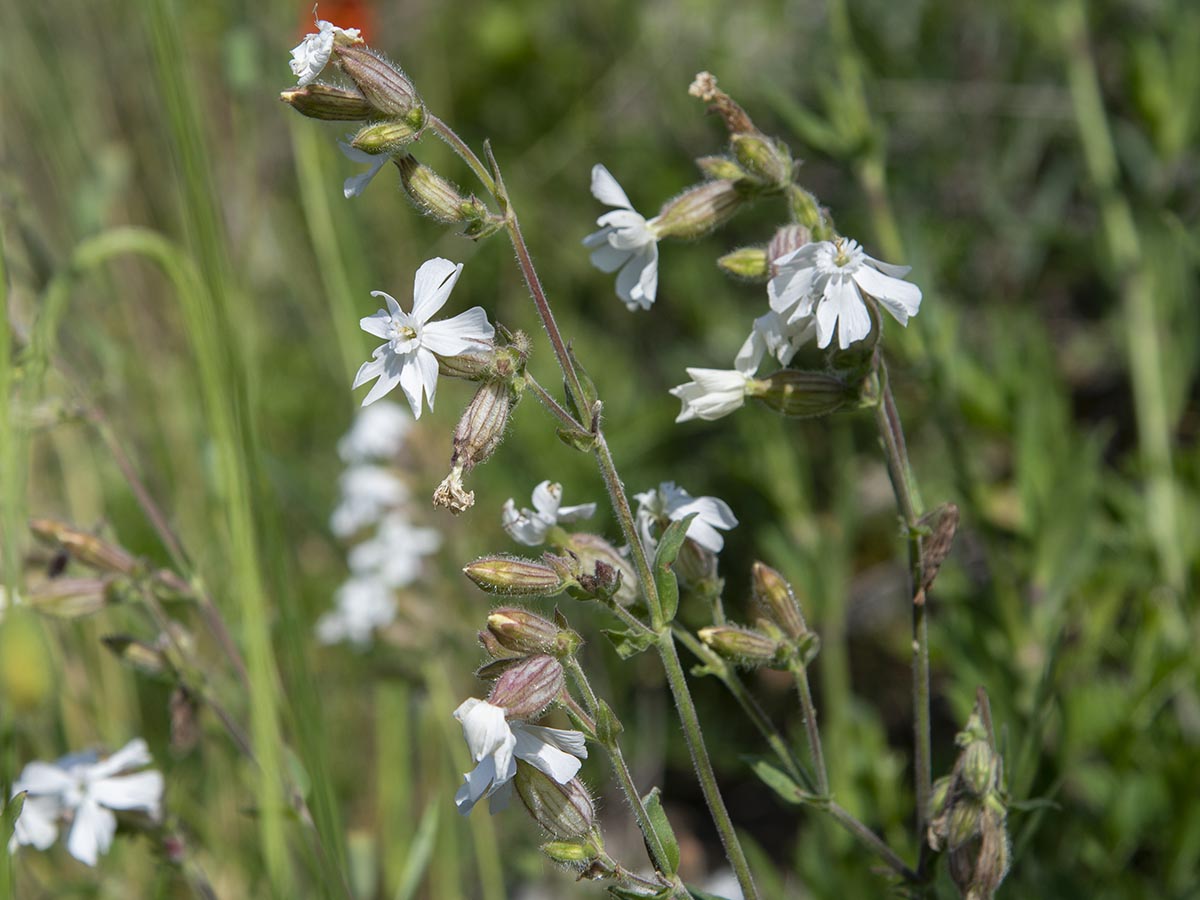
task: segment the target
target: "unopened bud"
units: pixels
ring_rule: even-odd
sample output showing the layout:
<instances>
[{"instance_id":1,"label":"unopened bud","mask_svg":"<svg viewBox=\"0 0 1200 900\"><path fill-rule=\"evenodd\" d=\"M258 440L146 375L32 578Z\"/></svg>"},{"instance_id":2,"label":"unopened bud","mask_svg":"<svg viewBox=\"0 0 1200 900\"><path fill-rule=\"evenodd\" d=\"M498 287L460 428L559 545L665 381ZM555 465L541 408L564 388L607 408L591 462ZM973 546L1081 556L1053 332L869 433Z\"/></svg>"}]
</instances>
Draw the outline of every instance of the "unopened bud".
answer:
<instances>
[{"instance_id":1,"label":"unopened bud","mask_svg":"<svg viewBox=\"0 0 1200 900\"><path fill-rule=\"evenodd\" d=\"M445 224L457 224L480 220L488 217L488 209L475 195L465 196L456 186L429 167L420 163L410 155L396 162L400 170L402 184L413 205L423 214Z\"/></svg>"},{"instance_id":2,"label":"unopened bud","mask_svg":"<svg viewBox=\"0 0 1200 900\"><path fill-rule=\"evenodd\" d=\"M982 797L993 787L993 779L996 769L991 749L985 741L974 741L965 748L960 758L959 767L963 788L975 797Z\"/></svg>"},{"instance_id":3,"label":"unopened bud","mask_svg":"<svg viewBox=\"0 0 1200 900\"><path fill-rule=\"evenodd\" d=\"M437 357L440 376L458 378L471 381L480 381L490 376L493 368L492 351L485 352L460 354L452 357Z\"/></svg>"},{"instance_id":4,"label":"unopened bud","mask_svg":"<svg viewBox=\"0 0 1200 900\"><path fill-rule=\"evenodd\" d=\"M357 89L337 87L320 83L313 83L281 92L280 99L306 117L328 121L362 121L378 116L378 112Z\"/></svg>"},{"instance_id":5,"label":"unopened bud","mask_svg":"<svg viewBox=\"0 0 1200 900\"><path fill-rule=\"evenodd\" d=\"M747 247L735 250L719 258L716 263L724 272L738 278L749 280L766 280L770 274L770 269L767 250L760 247Z\"/></svg>"},{"instance_id":6,"label":"unopened bud","mask_svg":"<svg viewBox=\"0 0 1200 900\"><path fill-rule=\"evenodd\" d=\"M963 797L958 797L949 812L949 819L945 833L947 849L951 852L970 841L978 834L983 812L983 806L981 802Z\"/></svg>"},{"instance_id":7,"label":"unopened bud","mask_svg":"<svg viewBox=\"0 0 1200 900\"><path fill-rule=\"evenodd\" d=\"M778 571L757 560L752 566L752 595L762 613L787 636L796 640L806 635L808 631L799 603L791 586Z\"/></svg>"},{"instance_id":8,"label":"unopened bud","mask_svg":"<svg viewBox=\"0 0 1200 900\"><path fill-rule=\"evenodd\" d=\"M501 443L507 427L509 415L519 396L512 388L509 380L496 379L481 384L462 416L455 431L453 442L452 466L461 466L465 472L487 460Z\"/></svg>"},{"instance_id":9,"label":"unopened bud","mask_svg":"<svg viewBox=\"0 0 1200 900\"><path fill-rule=\"evenodd\" d=\"M414 140L420 132L400 120L389 120L363 126L351 140L351 146L370 154L376 155L400 151Z\"/></svg>"},{"instance_id":10,"label":"unopened bud","mask_svg":"<svg viewBox=\"0 0 1200 900\"><path fill-rule=\"evenodd\" d=\"M557 841L585 841L592 832L595 816L594 804L588 791L578 778L573 778L565 784L559 784L542 772L522 760L517 761L517 771L514 781L518 794L532 817L544 831Z\"/></svg>"},{"instance_id":11,"label":"unopened bud","mask_svg":"<svg viewBox=\"0 0 1200 900\"><path fill-rule=\"evenodd\" d=\"M505 596L547 597L561 593L570 583L570 577L561 566L509 556L494 556L482 558L464 567L463 571L478 587L489 593Z\"/></svg>"},{"instance_id":12,"label":"unopened bud","mask_svg":"<svg viewBox=\"0 0 1200 900\"><path fill-rule=\"evenodd\" d=\"M718 559L717 554L688 538L682 545L672 568L682 586L697 590L712 588L718 584Z\"/></svg>"},{"instance_id":13,"label":"unopened bud","mask_svg":"<svg viewBox=\"0 0 1200 900\"><path fill-rule=\"evenodd\" d=\"M810 229L802 225L791 224L779 227L767 245L767 256L770 263L770 276L779 274L775 262L782 257L812 242L812 233Z\"/></svg>"},{"instance_id":14,"label":"unopened bud","mask_svg":"<svg viewBox=\"0 0 1200 900\"><path fill-rule=\"evenodd\" d=\"M531 719L541 715L562 693L565 681L563 668L558 660L548 655L538 655L529 657L510 666L496 679L487 701L495 706L504 708L508 717L515 719Z\"/></svg>"},{"instance_id":15,"label":"unopened bud","mask_svg":"<svg viewBox=\"0 0 1200 900\"><path fill-rule=\"evenodd\" d=\"M409 125L418 130L424 127L426 117L424 107L411 82L397 67L364 47L335 45L334 50L338 66L355 84L369 103L382 114L391 118L404 119Z\"/></svg>"},{"instance_id":16,"label":"unopened bud","mask_svg":"<svg viewBox=\"0 0 1200 900\"><path fill-rule=\"evenodd\" d=\"M735 133L731 138L731 143L735 157L747 172L761 181L767 188L781 189L792 182L793 162L785 145L760 133Z\"/></svg>"},{"instance_id":17,"label":"unopened bud","mask_svg":"<svg viewBox=\"0 0 1200 900\"><path fill-rule=\"evenodd\" d=\"M142 673L155 676L162 675L170 669L168 659L160 648L126 635L109 635L101 637L101 641L121 662Z\"/></svg>"},{"instance_id":18,"label":"unopened bud","mask_svg":"<svg viewBox=\"0 0 1200 900\"><path fill-rule=\"evenodd\" d=\"M505 660L521 658L522 654L509 649L499 642L496 636L490 630L486 629L479 632L477 636L480 644L493 660Z\"/></svg>"},{"instance_id":19,"label":"unopened bud","mask_svg":"<svg viewBox=\"0 0 1200 900\"><path fill-rule=\"evenodd\" d=\"M790 184L786 189L786 193L793 219L798 223L810 229L815 233L820 231L826 224L824 215L816 199L811 193L795 184Z\"/></svg>"},{"instance_id":20,"label":"unopened bud","mask_svg":"<svg viewBox=\"0 0 1200 900\"><path fill-rule=\"evenodd\" d=\"M664 204L658 215L647 224L660 237L670 237L684 239L700 238L731 218L748 199L734 181L723 179L700 183L686 190L680 195Z\"/></svg>"},{"instance_id":21,"label":"unopened bud","mask_svg":"<svg viewBox=\"0 0 1200 900\"><path fill-rule=\"evenodd\" d=\"M116 545L66 523L50 519L32 519L29 524L31 531L40 539L60 544L70 555L84 564L103 571L129 575L138 570L139 566L137 559L127 551Z\"/></svg>"},{"instance_id":22,"label":"unopened bud","mask_svg":"<svg viewBox=\"0 0 1200 900\"><path fill-rule=\"evenodd\" d=\"M764 379L751 379L747 385L747 395L756 398L770 408L790 417L807 418L828 415L847 405L853 397L853 391L845 381L828 373L783 369L773 373Z\"/></svg>"},{"instance_id":23,"label":"unopened bud","mask_svg":"<svg viewBox=\"0 0 1200 900\"><path fill-rule=\"evenodd\" d=\"M785 649L779 640L750 629L728 625L703 628L697 634L703 642L723 657L739 663L756 666L774 663L780 660L781 652Z\"/></svg>"},{"instance_id":24,"label":"unopened bud","mask_svg":"<svg viewBox=\"0 0 1200 900\"><path fill-rule=\"evenodd\" d=\"M487 619L488 631L504 648L523 655L534 654L546 654L559 658L568 656L578 648L582 641L579 635L570 629L562 628L550 620L524 609L508 607L492 610Z\"/></svg>"},{"instance_id":25,"label":"unopened bud","mask_svg":"<svg viewBox=\"0 0 1200 900\"><path fill-rule=\"evenodd\" d=\"M706 176L711 179L723 179L735 181L746 177L746 173L736 161L726 156L707 156L695 160L697 165Z\"/></svg>"},{"instance_id":26,"label":"unopened bud","mask_svg":"<svg viewBox=\"0 0 1200 900\"><path fill-rule=\"evenodd\" d=\"M598 856L599 851L593 841L554 841L543 844L540 849L551 861L570 866L576 866L589 862Z\"/></svg>"},{"instance_id":27,"label":"unopened bud","mask_svg":"<svg viewBox=\"0 0 1200 900\"><path fill-rule=\"evenodd\" d=\"M45 581L29 589L26 596L28 604L42 613L65 619L78 619L98 612L112 602L113 578L66 578L60 577Z\"/></svg>"}]
</instances>

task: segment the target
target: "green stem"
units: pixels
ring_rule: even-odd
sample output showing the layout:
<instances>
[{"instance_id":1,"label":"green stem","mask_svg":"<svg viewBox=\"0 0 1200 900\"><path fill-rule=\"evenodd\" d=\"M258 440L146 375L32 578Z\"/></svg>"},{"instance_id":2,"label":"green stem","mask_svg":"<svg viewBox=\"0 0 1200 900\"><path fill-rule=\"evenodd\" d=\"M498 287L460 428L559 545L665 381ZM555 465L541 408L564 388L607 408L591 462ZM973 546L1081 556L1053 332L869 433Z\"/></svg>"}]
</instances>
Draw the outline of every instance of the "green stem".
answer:
<instances>
[{"instance_id":1,"label":"green stem","mask_svg":"<svg viewBox=\"0 0 1200 900\"><path fill-rule=\"evenodd\" d=\"M704 798L740 887L745 900L756 900L759 896L747 860L720 792L706 747L696 711L677 652L671 631L663 631L656 645L667 676Z\"/></svg>"},{"instance_id":2,"label":"green stem","mask_svg":"<svg viewBox=\"0 0 1200 900\"><path fill-rule=\"evenodd\" d=\"M605 436L602 431L597 434L598 441L595 451L595 456L625 541L630 548L632 559L650 615L653 630L660 631L664 624L664 617L655 579L639 535L635 519Z\"/></svg>"},{"instance_id":3,"label":"green stem","mask_svg":"<svg viewBox=\"0 0 1200 900\"><path fill-rule=\"evenodd\" d=\"M1147 482L1146 517L1164 577L1175 591L1183 592L1188 576L1179 535L1179 508L1172 461L1172 428L1161 359L1166 358L1156 313L1154 293L1132 210L1120 191L1117 158L1088 41L1086 10L1081 0L1063 0L1056 8L1059 39L1067 64L1067 80L1088 174L1099 203L1104 236L1122 297L1140 449Z\"/></svg>"},{"instance_id":4,"label":"green stem","mask_svg":"<svg viewBox=\"0 0 1200 900\"><path fill-rule=\"evenodd\" d=\"M816 792L822 797L829 797L829 786L814 702L807 673L807 666L796 660L789 667L796 683L801 705L807 739L816 777Z\"/></svg>"},{"instance_id":5,"label":"green stem","mask_svg":"<svg viewBox=\"0 0 1200 900\"><path fill-rule=\"evenodd\" d=\"M450 126L436 116L429 114L427 118L427 126L451 148L467 164L489 193L493 196L497 196L497 185L487 168L466 142L462 140Z\"/></svg>"},{"instance_id":6,"label":"green stem","mask_svg":"<svg viewBox=\"0 0 1200 900\"><path fill-rule=\"evenodd\" d=\"M541 386L531 373L525 372L525 384L530 388L541 403L549 411L567 428L585 431L585 427L576 420L545 388Z\"/></svg>"}]
</instances>

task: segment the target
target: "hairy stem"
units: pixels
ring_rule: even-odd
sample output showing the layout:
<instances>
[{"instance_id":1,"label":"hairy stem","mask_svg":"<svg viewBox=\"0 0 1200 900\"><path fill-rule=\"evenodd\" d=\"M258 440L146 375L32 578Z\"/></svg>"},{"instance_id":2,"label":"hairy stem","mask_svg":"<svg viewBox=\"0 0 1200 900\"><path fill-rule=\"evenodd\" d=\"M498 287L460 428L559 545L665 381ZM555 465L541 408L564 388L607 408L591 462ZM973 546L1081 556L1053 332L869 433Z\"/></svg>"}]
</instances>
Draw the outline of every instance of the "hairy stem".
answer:
<instances>
[{"instance_id":1,"label":"hairy stem","mask_svg":"<svg viewBox=\"0 0 1200 900\"><path fill-rule=\"evenodd\" d=\"M815 772L817 793L823 797L829 796L829 785L815 709L806 666L797 660L789 666L796 683L801 705L807 740Z\"/></svg>"}]
</instances>

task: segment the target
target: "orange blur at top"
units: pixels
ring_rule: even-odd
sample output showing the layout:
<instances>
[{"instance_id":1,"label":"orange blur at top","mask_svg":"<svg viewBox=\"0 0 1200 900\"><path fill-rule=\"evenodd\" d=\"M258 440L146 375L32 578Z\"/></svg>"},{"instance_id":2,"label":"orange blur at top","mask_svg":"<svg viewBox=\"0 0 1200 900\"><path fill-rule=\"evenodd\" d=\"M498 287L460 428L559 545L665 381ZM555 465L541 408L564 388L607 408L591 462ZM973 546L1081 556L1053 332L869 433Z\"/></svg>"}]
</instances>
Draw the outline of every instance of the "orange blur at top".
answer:
<instances>
[{"instance_id":1,"label":"orange blur at top","mask_svg":"<svg viewBox=\"0 0 1200 900\"><path fill-rule=\"evenodd\" d=\"M358 28L367 44L371 42L375 20L375 15L371 4L365 0L321 0L316 11L316 17L328 21L337 26L344 28ZM298 38L314 31L314 18L311 5L303 11L298 20Z\"/></svg>"}]
</instances>

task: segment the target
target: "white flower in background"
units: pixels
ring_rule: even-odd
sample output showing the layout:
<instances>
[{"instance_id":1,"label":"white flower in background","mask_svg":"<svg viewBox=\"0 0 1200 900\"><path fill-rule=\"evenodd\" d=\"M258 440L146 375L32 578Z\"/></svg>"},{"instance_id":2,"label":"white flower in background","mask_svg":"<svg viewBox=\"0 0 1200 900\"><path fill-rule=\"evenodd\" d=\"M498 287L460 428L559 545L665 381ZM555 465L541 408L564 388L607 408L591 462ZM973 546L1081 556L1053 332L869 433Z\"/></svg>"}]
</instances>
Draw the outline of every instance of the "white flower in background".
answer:
<instances>
[{"instance_id":1,"label":"white flower in background","mask_svg":"<svg viewBox=\"0 0 1200 900\"><path fill-rule=\"evenodd\" d=\"M71 820L66 842L68 853L91 867L110 847L118 824L113 810L140 810L158 820L163 790L163 776L157 771L129 772L153 762L143 739L136 739L101 761L92 753L68 756L55 763L33 762L26 765L14 785L14 793L28 791L14 837L18 844L27 844L44 849L52 844L57 835L56 820L60 815Z\"/></svg>"},{"instance_id":2,"label":"white flower in background","mask_svg":"<svg viewBox=\"0 0 1200 900\"><path fill-rule=\"evenodd\" d=\"M437 551L441 544L441 535L436 529L415 526L402 510L393 510L381 520L376 533L370 538L357 544L349 550L348 561L351 571L357 576L370 576L386 586L396 588L411 584L421 574L423 559Z\"/></svg>"},{"instance_id":3,"label":"white flower in background","mask_svg":"<svg viewBox=\"0 0 1200 900\"><path fill-rule=\"evenodd\" d=\"M675 421L679 423L694 419L715 420L732 413L744 405L747 387L752 378L744 372L736 370L722 370L688 367L686 371L692 381L671 388L670 393L681 400L681 410Z\"/></svg>"},{"instance_id":4,"label":"white flower in background","mask_svg":"<svg viewBox=\"0 0 1200 900\"><path fill-rule=\"evenodd\" d=\"M902 326L918 312L922 296L919 287L901 279L910 269L881 262L867 255L856 241L840 237L836 240L810 243L775 260L779 273L767 284L771 308L792 322L814 314L819 348L829 347L836 327L840 349L847 349L851 343L861 340L871 332L871 318L862 294L873 296Z\"/></svg>"},{"instance_id":5,"label":"white flower in background","mask_svg":"<svg viewBox=\"0 0 1200 900\"><path fill-rule=\"evenodd\" d=\"M388 626L395 620L397 612L396 600L390 588L376 579L354 577L343 584L335 595L335 608L321 616L316 625L316 633L320 643L329 644L347 641L361 647L370 643L374 629Z\"/></svg>"},{"instance_id":6,"label":"white flower in background","mask_svg":"<svg viewBox=\"0 0 1200 900\"><path fill-rule=\"evenodd\" d=\"M327 21L317 19L316 24L318 31L307 35L291 52L292 59L290 65L292 71L298 78L298 86L305 86L317 78L328 63L336 40L340 40L347 44L356 44L361 42L359 29L343 29Z\"/></svg>"},{"instance_id":7,"label":"white flower in background","mask_svg":"<svg viewBox=\"0 0 1200 900\"><path fill-rule=\"evenodd\" d=\"M727 504L722 500L712 497L694 497L673 482L663 482L657 489L634 495L638 504L637 519L640 534L648 550L652 550L658 543L651 526L662 527L664 520L675 521L697 512L687 531L687 537L702 547L716 553L723 549L724 539L718 530L729 530L737 525L738 521Z\"/></svg>"},{"instance_id":8,"label":"white flower in background","mask_svg":"<svg viewBox=\"0 0 1200 900\"><path fill-rule=\"evenodd\" d=\"M481 307L475 307L448 320L433 322L428 321L446 302L463 268L444 258L436 258L423 263L415 275L413 312L405 313L393 297L381 291L372 292L373 296L385 298L388 308L361 320L359 325L367 332L386 341L360 369L353 383L355 388L373 379L378 379L363 401L364 406L377 400L399 385L405 393L415 417L420 418L424 396L428 399L429 409L433 408L438 372L437 355L453 357L491 344L495 332Z\"/></svg>"},{"instance_id":9,"label":"white flower in background","mask_svg":"<svg viewBox=\"0 0 1200 900\"><path fill-rule=\"evenodd\" d=\"M347 199L360 195L369 183L392 158L390 153L372 154L354 147L347 143L339 140L338 144L343 154L352 162L369 165L367 171L355 176L351 176L345 179L343 187L344 195Z\"/></svg>"},{"instance_id":10,"label":"white flower in background","mask_svg":"<svg viewBox=\"0 0 1200 900\"><path fill-rule=\"evenodd\" d=\"M495 813L506 805L511 795L511 779L516 775L516 760L520 759L535 767L560 784L567 784L578 772L587 753L584 735L577 731L542 727L506 719L505 709L475 698L462 702L453 715L460 723L476 767L464 776L464 783L455 794L455 802L460 814L466 815L481 798L490 797L490 811Z\"/></svg>"},{"instance_id":11,"label":"white flower in background","mask_svg":"<svg viewBox=\"0 0 1200 900\"><path fill-rule=\"evenodd\" d=\"M330 526L334 534L339 537L348 537L377 522L387 510L405 501L409 494L407 487L392 470L382 466L370 465L355 465L344 471L339 480L341 499L331 515Z\"/></svg>"},{"instance_id":12,"label":"white flower in background","mask_svg":"<svg viewBox=\"0 0 1200 900\"><path fill-rule=\"evenodd\" d=\"M565 507L561 506L562 496L562 485L545 480L536 486L532 494L533 511L525 507L518 511L512 498L506 501L502 514L502 526L515 541L530 546L538 546L545 543L547 532L559 523L568 523L591 517L595 512L597 504L593 503Z\"/></svg>"},{"instance_id":13,"label":"white flower in background","mask_svg":"<svg viewBox=\"0 0 1200 900\"><path fill-rule=\"evenodd\" d=\"M596 223L602 228L583 239L584 245L593 249L590 257L593 264L604 272L620 271L616 283L616 292L630 310L649 309L656 297L658 267L658 236L655 230L655 220L648 221L634 210L624 191L604 166L597 163L592 170L591 193L600 201L617 209L599 216Z\"/></svg>"},{"instance_id":14,"label":"white flower in background","mask_svg":"<svg viewBox=\"0 0 1200 900\"><path fill-rule=\"evenodd\" d=\"M413 417L398 404L388 401L382 401L359 409L349 430L338 442L338 453L343 462L351 465L376 461L393 460L401 448L413 422Z\"/></svg>"},{"instance_id":15,"label":"white flower in background","mask_svg":"<svg viewBox=\"0 0 1200 900\"><path fill-rule=\"evenodd\" d=\"M773 356L784 366L789 364L802 345L812 338L816 331L816 322L812 316L791 319L772 310L763 316L756 318L751 332L737 354L734 367L750 375L756 373L763 358L768 353Z\"/></svg>"}]
</instances>

